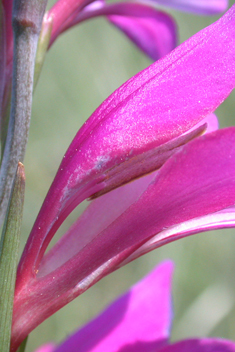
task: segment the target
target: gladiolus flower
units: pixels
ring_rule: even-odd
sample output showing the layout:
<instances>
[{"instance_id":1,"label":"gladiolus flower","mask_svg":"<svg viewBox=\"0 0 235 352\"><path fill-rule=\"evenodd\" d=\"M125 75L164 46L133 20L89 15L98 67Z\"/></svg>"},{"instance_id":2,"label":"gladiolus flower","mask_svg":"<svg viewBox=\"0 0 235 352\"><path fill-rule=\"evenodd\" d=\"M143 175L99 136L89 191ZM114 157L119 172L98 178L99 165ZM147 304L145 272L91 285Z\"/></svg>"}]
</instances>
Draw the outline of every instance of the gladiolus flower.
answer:
<instances>
[{"instance_id":1,"label":"gladiolus flower","mask_svg":"<svg viewBox=\"0 0 235 352\"><path fill-rule=\"evenodd\" d=\"M132 78L111 95L92 115L77 134L65 155L33 228L20 262L17 278L13 321L12 350L35 327L45 319L84 291L104 276L133 259L159 246L190 234L221 227L234 226L235 182L235 128L215 131L217 127L215 116L211 114L229 94L235 85L235 5L220 20L200 32L162 59ZM106 194L93 201L84 213L57 244L44 256L48 244L63 221L80 202L89 197L97 197ZM207 133L201 136L208 128Z\"/></svg>"},{"instance_id":2,"label":"gladiolus flower","mask_svg":"<svg viewBox=\"0 0 235 352\"><path fill-rule=\"evenodd\" d=\"M209 352L213 351L228 352L235 352L235 344L232 342L216 338L206 339L189 339L171 344L169 341L172 315L171 310L171 279L173 268L172 263L168 261L163 263L156 268L147 276L109 306L106 310L93 320L65 340L62 344L57 347L53 344L48 344L41 347L34 352L77 352L78 350L82 352L108 352L112 351L139 352L201 352Z\"/></svg>"}]
</instances>

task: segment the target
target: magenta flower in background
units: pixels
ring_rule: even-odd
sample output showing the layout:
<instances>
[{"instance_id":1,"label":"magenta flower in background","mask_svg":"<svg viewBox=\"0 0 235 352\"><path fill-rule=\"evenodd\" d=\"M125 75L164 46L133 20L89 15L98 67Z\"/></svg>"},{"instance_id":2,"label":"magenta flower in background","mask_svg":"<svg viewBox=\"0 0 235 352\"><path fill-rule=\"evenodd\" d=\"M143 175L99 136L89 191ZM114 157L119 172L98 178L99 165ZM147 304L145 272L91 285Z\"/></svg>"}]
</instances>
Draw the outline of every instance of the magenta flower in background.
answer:
<instances>
[{"instance_id":1,"label":"magenta flower in background","mask_svg":"<svg viewBox=\"0 0 235 352\"><path fill-rule=\"evenodd\" d=\"M176 25L172 17L165 13L154 8L157 4L167 6L181 10L202 14L212 15L226 10L228 6L228 0L203 0L199 1L191 0L151 0L146 3L146 1L107 3L102 0L91 1L83 0L78 1L70 0L58 0L45 17L45 24L48 20L52 21L52 29L50 46L58 36L58 35L75 25L80 23L85 20L99 16L106 16L108 20L124 33L130 39L146 54L153 60L157 60L173 50L177 42L177 30Z\"/></svg>"},{"instance_id":2,"label":"magenta flower in background","mask_svg":"<svg viewBox=\"0 0 235 352\"><path fill-rule=\"evenodd\" d=\"M68 338L59 347L52 344L48 344L41 347L34 352L77 352L78 350L82 352L150 352L209 352L213 351L224 352L235 352L235 343L228 341L214 338L208 339L191 339L178 342L171 344L169 340L170 334L172 315L171 310L171 284L173 268L173 264L169 261L161 264L156 268L147 276L134 286L126 293L114 302L102 313L97 317Z\"/></svg>"},{"instance_id":3,"label":"magenta flower in background","mask_svg":"<svg viewBox=\"0 0 235 352\"><path fill-rule=\"evenodd\" d=\"M155 9L145 4L129 2L106 4L103 0L98 0L87 5L88 2L77 2L71 5L62 1L57 2L45 16L45 22L52 21L52 29L50 46L60 34L71 27L91 18L99 16L106 16L108 20L124 33L148 56L153 60L157 60L174 49L177 43L177 28L174 19L166 13Z\"/></svg>"},{"instance_id":4,"label":"magenta flower in background","mask_svg":"<svg viewBox=\"0 0 235 352\"><path fill-rule=\"evenodd\" d=\"M210 115L229 94L235 85L235 7L232 7L220 20L197 34L164 58L132 78L111 95L91 116L78 133L66 153L33 228L20 262L16 285L12 338L12 352L29 332L49 316L80 294L104 276L133 259L159 246L190 234L215 228L235 226L235 127L218 131L215 115ZM55 246L45 255L46 248L62 222L79 203L85 199L103 194L112 191L93 201L84 213ZM132 183L124 184L146 174ZM205 136L197 137L206 131Z\"/></svg>"}]
</instances>

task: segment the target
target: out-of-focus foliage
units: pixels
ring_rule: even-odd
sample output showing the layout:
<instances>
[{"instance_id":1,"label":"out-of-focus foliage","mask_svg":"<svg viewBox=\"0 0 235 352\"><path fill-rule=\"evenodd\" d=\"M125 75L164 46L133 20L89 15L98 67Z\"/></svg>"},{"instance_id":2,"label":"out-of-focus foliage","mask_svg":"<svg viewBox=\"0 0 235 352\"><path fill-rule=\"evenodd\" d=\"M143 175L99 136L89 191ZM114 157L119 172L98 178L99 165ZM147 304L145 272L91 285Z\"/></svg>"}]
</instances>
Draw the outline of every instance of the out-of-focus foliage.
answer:
<instances>
[{"instance_id":1,"label":"out-of-focus foliage","mask_svg":"<svg viewBox=\"0 0 235 352\"><path fill-rule=\"evenodd\" d=\"M150 64L150 61L119 33L102 19L95 19L69 31L55 43L48 54L35 94L31 127L25 162L26 176L26 195L21 246L23 247L36 216L65 151L78 129L100 103L115 89L130 77ZM155 264L166 258L174 259L176 266L173 292L174 298L175 322L173 328L173 340L191 336L218 336L235 340L235 280L234 276L235 266L235 230L225 230L198 235L170 244L143 257L109 276L46 321L31 334L26 352L31 351L37 346L49 340L60 341L82 324L99 312L109 302L148 272ZM171 11L178 22L181 42L202 28L215 21L216 17L204 17ZM233 93L217 112L221 122L221 127L235 124L235 94ZM59 237L81 211L83 204L69 218L59 231ZM231 6L235 1L230 2Z\"/></svg>"}]
</instances>

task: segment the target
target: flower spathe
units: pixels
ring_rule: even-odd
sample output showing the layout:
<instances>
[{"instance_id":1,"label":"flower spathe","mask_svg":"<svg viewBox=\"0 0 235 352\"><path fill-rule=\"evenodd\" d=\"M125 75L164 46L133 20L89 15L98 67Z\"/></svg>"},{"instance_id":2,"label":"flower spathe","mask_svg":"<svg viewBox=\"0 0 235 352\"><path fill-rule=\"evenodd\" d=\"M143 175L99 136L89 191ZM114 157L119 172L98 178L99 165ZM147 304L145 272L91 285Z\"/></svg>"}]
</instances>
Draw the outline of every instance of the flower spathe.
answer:
<instances>
[{"instance_id":1,"label":"flower spathe","mask_svg":"<svg viewBox=\"0 0 235 352\"><path fill-rule=\"evenodd\" d=\"M82 352L117 352L121 351L130 352L207 352L215 351L226 352L235 352L235 343L220 339L190 339L170 344L169 340L172 316L171 309L171 285L173 265L169 260L162 263L157 267L147 276L135 285L127 292L110 305L106 310L97 317L65 340L62 344L57 347L52 344L48 344L39 348L36 352L77 352L78 350Z\"/></svg>"},{"instance_id":2,"label":"flower spathe","mask_svg":"<svg viewBox=\"0 0 235 352\"><path fill-rule=\"evenodd\" d=\"M47 317L84 291L101 278L125 263L155 247L200 230L234 225L234 214L231 210L235 203L234 191L235 185L235 132L234 128L208 133L201 137L195 138L206 130L206 125L212 126L215 119L210 115L235 86L234 38L235 22L234 6L220 20L197 34L163 59L135 76L116 91L98 108L78 133L65 155L55 179L38 216L20 263L16 287L15 308L13 327L13 343L17 344L32 329ZM47 246L59 226L79 202L88 197L101 194L156 169L158 171L109 193L91 204L82 216L54 248L43 257ZM219 211L220 221L215 215ZM187 231L183 227L184 223L188 226ZM209 221L209 215L215 218ZM193 230L189 225L193 221Z\"/></svg>"}]
</instances>

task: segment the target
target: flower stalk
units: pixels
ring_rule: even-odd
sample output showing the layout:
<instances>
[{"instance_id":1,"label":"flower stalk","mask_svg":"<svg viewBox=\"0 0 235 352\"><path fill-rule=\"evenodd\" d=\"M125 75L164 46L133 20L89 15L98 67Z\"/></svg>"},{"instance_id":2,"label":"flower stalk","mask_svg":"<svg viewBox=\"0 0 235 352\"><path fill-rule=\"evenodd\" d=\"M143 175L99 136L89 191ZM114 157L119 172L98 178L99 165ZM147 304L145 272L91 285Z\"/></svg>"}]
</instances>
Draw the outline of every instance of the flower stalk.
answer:
<instances>
[{"instance_id":1,"label":"flower stalk","mask_svg":"<svg viewBox=\"0 0 235 352\"><path fill-rule=\"evenodd\" d=\"M37 44L40 33L42 20L47 2L47 0L42 0L26 1L18 0L14 2L13 11L13 22L14 44L13 67L12 95L11 102L11 109L7 135L0 173L0 222L3 221L9 198L13 180L17 166L18 161L23 161L27 142L31 115L34 69Z\"/></svg>"}]
</instances>

